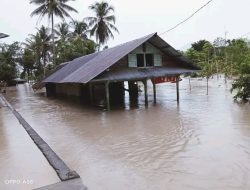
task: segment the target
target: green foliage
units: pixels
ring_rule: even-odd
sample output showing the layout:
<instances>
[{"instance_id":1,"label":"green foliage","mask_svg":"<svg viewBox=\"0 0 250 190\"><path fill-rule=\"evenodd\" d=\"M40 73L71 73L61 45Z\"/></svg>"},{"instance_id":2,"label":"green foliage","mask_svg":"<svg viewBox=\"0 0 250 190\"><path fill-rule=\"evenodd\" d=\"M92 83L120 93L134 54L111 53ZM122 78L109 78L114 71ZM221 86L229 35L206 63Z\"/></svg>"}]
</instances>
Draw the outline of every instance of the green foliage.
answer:
<instances>
[{"instance_id":1,"label":"green foliage","mask_svg":"<svg viewBox=\"0 0 250 190\"><path fill-rule=\"evenodd\" d=\"M96 40L98 44L98 52L100 49L100 45L104 45L108 40L110 37L113 38L114 38L112 31L118 32L118 30L115 26L115 16L110 13L114 12L114 7L109 5L107 2L103 1L101 3L97 2L89 6L89 10L90 9L95 13L95 17L86 17L85 20L87 21L90 28L90 35L96 37Z\"/></svg>"},{"instance_id":2,"label":"green foliage","mask_svg":"<svg viewBox=\"0 0 250 190\"><path fill-rule=\"evenodd\" d=\"M241 65L239 70L240 74L240 75L232 84L231 92L236 91L236 93L234 97L235 100L240 100L244 102L246 102L250 100L250 60L249 56L248 56Z\"/></svg>"},{"instance_id":3,"label":"green foliage","mask_svg":"<svg viewBox=\"0 0 250 190\"><path fill-rule=\"evenodd\" d=\"M51 32L52 42L52 46L53 64L55 61L55 56L56 58L55 51L55 37L54 32L55 34L54 25L54 16L56 16L63 20L64 22L65 18L66 17L70 18L73 20L71 16L70 17L69 12L73 12L77 13L77 10L66 4L70 1L74 1L72 0L30 0L30 3L38 6L31 14L31 16L39 15L39 20L43 18L46 14L48 17L48 18L51 22L51 27L52 25ZM45 67L44 69L44 77L45 75Z\"/></svg>"},{"instance_id":4,"label":"green foliage","mask_svg":"<svg viewBox=\"0 0 250 190\"><path fill-rule=\"evenodd\" d=\"M34 0L30 0L30 3L38 6L31 14L31 16L39 15L39 19L40 19L46 15L47 15L50 20L53 16L54 15L59 17L62 19L64 19L65 17L69 17L71 16L67 13L70 11L76 12L77 14L77 10L76 10L72 7L66 4L70 1L73 1L71 0Z\"/></svg>"},{"instance_id":5,"label":"green foliage","mask_svg":"<svg viewBox=\"0 0 250 190\"><path fill-rule=\"evenodd\" d=\"M0 44L0 81L4 81L8 83L11 83L12 80L17 77L18 72L17 71L17 65L20 61L21 49L20 45L18 42L14 42L14 43L9 45L5 44Z\"/></svg>"},{"instance_id":6,"label":"green foliage","mask_svg":"<svg viewBox=\"0 0 250 190\"><path fill-rule=\"evenodd\" d=\"M232 83L232 87L231 91L232 91L236 90L237 92L235 96L234 94L234 99L236 100L240 100L244 102L246 102L250 100L250 75L242 75Z\"/></svg>"},{"instance_id":7,"label":"green foliage","mask_svg":"<svg viewBox=\"0 0 250 190\"><path fill-rule=\"evenodd\" d=\"M88 26L85 22L81 21L77 21L75 20L70 23L70 24L73 29L73 32L71 32L71 36L74 38L78 38L87 39Z\"/></svg>"},{"instance_id":8,"label":"green foliage","mask_svg":"<svg viewBox=\"0 0 250 190\"><path fill-rule=\"evenodd\" d=\"M204 50L203 49L203 48L206 43L211 43L209 41L205 40L198 40L200 41L191 44L192 48L197 51L199 52Z\"/></svg>"},{"instance_id":9,"label":"green foliage","mask_svg":"<svg viewBox=\"0 0 250 190\"><path fill-rule=\"evenodd\" d=\"M199 76L206 77L207 79L214 74L219 73L225 73L225 80L229 76L235 76L238 78L233 81L231 91L235 93L234 99L237 100L246 101L250 100L250 49L248 41L244 39L240 39L226 40L222 38L215 39L213 44L205 40L201 40L195 43L193 43L191 48L187 50L185 54L202 68L202 70L199 74Z\"/></svg>"},{"instance_id":10,"label":"green foliage","mask_svg":"<svg viewBox=\"0 0 250 190\"><path fill-rule=\"evenodd\" d=\"M92 40L77 38L67 41L63 41L63 40L58 41L56 48L57 52L57 63L62 63L73 60L74 59L81 56L89 54L95 52L96 45Z\"/></svg>"},{"instance_id":11,"label":"green foliage","mask_svg":"<svg viewBox=\"0 0 250 190\"><path fill-rule=\"evenodd\" d=\"M31 34L30 33L29 38L26 39L26 43L24 43L26 49L32 52L33 52L34 58L33 62L34 66L33 68L34 70L35 76L40 78L46 74L45 70L46 66L50 63L51 47L51 36L49 33L49 29L43 26L42 25L40 29L37 29L37 33L35 35ZM24 71L30 71L25 69L27 68L24 67ZM22 65L25 66L25 63Z\"/></svg>"},{"instance_id":12,"label":"green foliage","mask_svg":"<svg viewBox=\"0 0 250 190\"><path fill-rule=\"evenodd\" d=\"M214 59L213 54L214 56L214 49L213 45L209 42L205 40L201 40L197 42L192 44L192 47L186 51L185 55L192 60L202 68L202 70L199 74L199 76L205 77L208 78L215 72L215 67L213 59Z\"/></svg>"},{"instance_id":13,"label":"green foliage","mask_svg":"<svg viewBox=\"0 0 250 190\"><path fill-rule=\"evenodd\" d=\"M24 49L24 53L22 57L21 63L20 64L23 68L23 72L21 74L21 78L26 78L26 73L27 75L28 83L30 79L33 74L32 73L32 72L35 68L35 62L36 58L34 52L32 52L32 51L28 49Z\"/></svg>"}]
</instances>

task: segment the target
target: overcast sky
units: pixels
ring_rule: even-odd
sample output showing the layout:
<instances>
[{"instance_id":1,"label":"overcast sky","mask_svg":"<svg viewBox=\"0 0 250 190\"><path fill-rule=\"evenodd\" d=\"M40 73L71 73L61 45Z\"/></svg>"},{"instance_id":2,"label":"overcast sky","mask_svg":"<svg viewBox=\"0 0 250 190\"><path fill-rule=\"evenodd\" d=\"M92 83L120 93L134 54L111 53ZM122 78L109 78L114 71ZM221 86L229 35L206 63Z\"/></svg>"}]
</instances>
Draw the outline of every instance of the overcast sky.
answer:
<instances>
[{"instance_id":1,"label":"overcast sky","mask_svg":"<svg viewBox=\"0 0 250 190\"><path fill-rule=\"evenodd\" d=\"M117 20L116 25L121 34L116 34L114 40L111 39L108 43L109 47L155 32L161 33L167 30L189 16L196 10L209 0L142 0L108 0L106 1L115 7L115 13ZM238 38L250 31L250 24L249 20L250 16L250 0L215 0L202 10L187 22L174 30L162 36L160 36L177 49L185 49L190 43L202 39L206 39L212 41L217 37L224 37L226 30L228 38ZM48 21L46 17L41 22L37 24L37 17L30 17L30 13L36 8L33 5L29 4L29 0L0 0L0 32L10 34L9 38L3 39L0 41L9 43L15 41L24 41L28 34L35 33L35 28L43 25L48 26ZM79 11L78 15L73 13L71 15L74 19L81 20L85 17L94 15L87 7L96 1L93 0L76 0L69 4ZM243 37L250 37L250 32L249 34Z\"/></svg>"}]
</instances>

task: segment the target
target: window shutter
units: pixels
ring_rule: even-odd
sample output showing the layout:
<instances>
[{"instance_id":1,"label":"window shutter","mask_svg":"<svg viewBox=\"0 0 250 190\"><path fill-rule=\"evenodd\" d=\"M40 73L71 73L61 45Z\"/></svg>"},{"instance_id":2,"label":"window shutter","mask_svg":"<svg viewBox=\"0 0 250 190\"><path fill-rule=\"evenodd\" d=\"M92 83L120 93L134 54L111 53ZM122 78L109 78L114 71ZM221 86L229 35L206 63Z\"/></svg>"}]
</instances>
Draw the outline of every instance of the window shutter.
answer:
<instances>
[{"instance_id":1,"label":"window shutter","mask_svg":"<svg viewBox=\"0 0 250 190\"><path fill-rule=\"evenodd\" d=\"M137 61L136 54L129 54L128 57L128 66L131 67L137 67Z\"/></svg>"},{"instance_id":2,"label":"window shutter","mask_svg":"<svg viewBox=\"0 0 250 190\"><path fill-rule=\"evenodd\" d=\"M154 57L154 66L162 66L162 56L159 54L155 54Z\"/></svg>"}]
</instances>

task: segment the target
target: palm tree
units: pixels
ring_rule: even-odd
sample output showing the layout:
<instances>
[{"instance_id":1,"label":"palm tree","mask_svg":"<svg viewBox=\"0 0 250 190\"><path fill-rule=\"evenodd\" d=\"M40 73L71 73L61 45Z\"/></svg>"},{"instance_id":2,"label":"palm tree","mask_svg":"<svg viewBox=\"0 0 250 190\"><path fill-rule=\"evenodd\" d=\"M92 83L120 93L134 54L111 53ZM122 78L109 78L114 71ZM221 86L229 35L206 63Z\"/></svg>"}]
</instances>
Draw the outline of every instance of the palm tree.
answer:
<instances>
[{"instance_id":1,"label":"palm tree","mask_svg":"<svg viewBox=\"0 0 250 190\"><path fill-rule=\"evenodd\" d=\"M39 20L43 18L46 15L48 15L48 18L51 19L52 31L53 50L53 61L55 65L55 52L54 33L54 16L57 16L64 20L66 16L72 19L68 12L71 11L76 12L77 14L77 10L70 6L66 4L66 3L70 1L75 1L73 0L30 0L30 3L33 4L40 6L34 10L31 14L31 16L38 15L39 15Z\"/></svg>"},{"instance_id":2,"label":"palm tree","mask_svg":"<svg viewBox=\"0 0 250 190\"><path fill-rule=\"evenodd\" d=\"M64 40L64 41L69 37L70 33L69 26L66 22L62 22L61 24L56 25L56 27L55 31L56 35L61 39L59 40Z\"/></svg>"},{"instance_id":3,"label":"palm tree","mask_svg":"<svg viewBox=\"0 0 250 190\"><path fill-rule=\"evenodd\" d=\"M114 12L114 7L109 5L107 2L103 1L101 3L97 2L89 6L89 9L93 10L95 14L95 17L89 17L85 18L89 23L89 27L93 27L90 30L90 34L91 36L95 35L97 43L98 43L99 47L98 48L98 52L100 49L100 45L104 45L108 40L110 37L114 38L114 36L112 32L112 30L119 33L117 28L114 26L115 22L115 16L110 13Z\"/></svg>"},{"instance_id":4,"label":"palm tree","mask_svg":"<svg viewBox=\"0 0 250 190\"><path fill-rule=\"evenodd\" d=\"M76 38L80 38L85 39L87 38L86 32L87 33L88 26L85 22L81 21L77 21L75 20L70 23L70 24L73 29L72 36L72 37Z\"/></svg>"},{"instance_id":5,"label":"palm tree","mask_svg":"<svg viewBox=\"0 0 250 190\"><path fill-rule=\"evenodd\" d=\"M41 69L41 61L43 65L43 76L45 76L46 63L47 64L49 60L50 51L51 47L50 40L51 40L51 36L49 33L49 29L43 26L39 29L36 30L38 30L36 34L35 35L31 34L29 36L31 37L26 39L26 43L24 43L24 44L28 50L30 50L35 53L36 57L37 67L38 65L38 70Z\"/></svg>"}]
</instances>

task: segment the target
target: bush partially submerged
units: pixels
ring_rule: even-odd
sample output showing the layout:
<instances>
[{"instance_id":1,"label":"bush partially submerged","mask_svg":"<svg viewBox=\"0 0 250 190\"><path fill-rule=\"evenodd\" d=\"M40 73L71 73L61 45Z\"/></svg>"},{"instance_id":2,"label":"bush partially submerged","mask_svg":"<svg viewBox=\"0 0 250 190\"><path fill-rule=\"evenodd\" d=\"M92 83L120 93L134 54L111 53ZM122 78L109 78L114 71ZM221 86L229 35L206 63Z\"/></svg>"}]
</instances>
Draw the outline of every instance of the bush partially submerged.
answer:
<instances>
[{"instance_id":1,"label":"bush partially submerged","mask_svg":"<svg viewBox=\"0 0 250 190\"><path fill-rule=\"evenodd\" d=\"M232 85L231 92L235 90L236 92L235 96L234 94L234 98L235 100L239 100L245 102L246 102L250 101L250 75L242 75L232 83Z\"/></svg>"}]
</instances>

